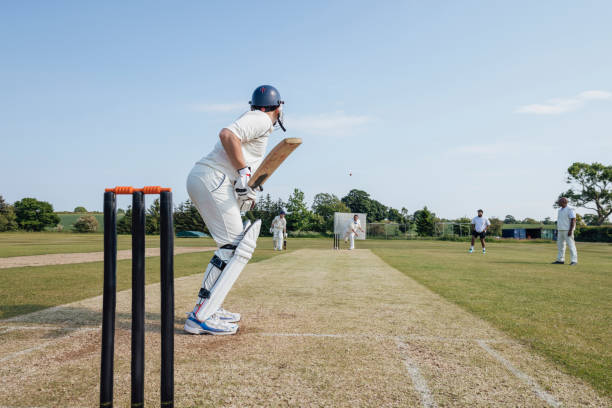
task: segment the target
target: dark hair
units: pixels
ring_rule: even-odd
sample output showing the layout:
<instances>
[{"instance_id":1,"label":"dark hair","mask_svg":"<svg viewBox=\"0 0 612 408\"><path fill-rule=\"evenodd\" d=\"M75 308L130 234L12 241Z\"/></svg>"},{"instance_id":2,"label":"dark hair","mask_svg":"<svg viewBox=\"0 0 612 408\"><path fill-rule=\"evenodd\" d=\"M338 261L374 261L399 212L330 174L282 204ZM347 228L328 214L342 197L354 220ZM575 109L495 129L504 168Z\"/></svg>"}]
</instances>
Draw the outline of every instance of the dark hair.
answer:
<instances>
[{"instance_id":1,"label":"dark hair","mask_svg":"<svg viewBox=\"0 0 612 408\"><path fill-rule=\"evenodd\" d=\"M478 209L477 213L478 212L485 212L481 209Z\"/></svg>"},{"instance_id":2,"label":"dark hair","mask_svg":"<svg viewBox=\"0 0 612 408\"><path fill-rule=\"evenodd\" d=\"M277 105L273 106L251 106L251 111L256 110L260 111L269 112L276 110L280 105Z\"/></svg>"}]
</instances>

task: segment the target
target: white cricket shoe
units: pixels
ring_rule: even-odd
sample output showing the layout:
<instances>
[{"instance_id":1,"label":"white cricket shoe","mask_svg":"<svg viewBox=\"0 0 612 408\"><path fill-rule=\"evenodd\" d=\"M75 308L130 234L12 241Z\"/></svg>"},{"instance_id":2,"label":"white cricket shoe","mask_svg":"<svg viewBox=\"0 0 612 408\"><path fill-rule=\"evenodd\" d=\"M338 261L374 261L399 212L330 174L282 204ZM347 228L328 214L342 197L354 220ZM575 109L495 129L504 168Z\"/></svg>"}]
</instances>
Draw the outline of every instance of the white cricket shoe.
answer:
<instances>
[{"instance_id":1,"label":"white cricket shoe","mask_svg":"<svg viewBox=\"0 0 612 408\"><path fill-rule=\"evenodd\" d=\"M473 248L470 248L469 251L469 253L473 253Z\"/></svg>"},{"instance_id":2,"label":"white cricket shoe","mask_svg":"<svg viewBox=\"0 0 612 408\"><path fill-rule=\"evenodd\" d=\"M230 323L235 323L240 321L241 317L240 313L234 313L220 307L215 314L219 317L220 320Z\"/></svg>"},{"instance_id":3,"label":"white cricket shoe","mask_svg":"<svg viewBox=\"0 0 612 408\"><path fill-rule=\"evenodd\" d=\"M214 314L203 322L199 321L193 313L190 313L185 323L184 330L189 333L194 334L228 335L235 334L238 329L238 325L233 323L229 323L221 320L216 314Z\"/></svg>"}]
</instances>

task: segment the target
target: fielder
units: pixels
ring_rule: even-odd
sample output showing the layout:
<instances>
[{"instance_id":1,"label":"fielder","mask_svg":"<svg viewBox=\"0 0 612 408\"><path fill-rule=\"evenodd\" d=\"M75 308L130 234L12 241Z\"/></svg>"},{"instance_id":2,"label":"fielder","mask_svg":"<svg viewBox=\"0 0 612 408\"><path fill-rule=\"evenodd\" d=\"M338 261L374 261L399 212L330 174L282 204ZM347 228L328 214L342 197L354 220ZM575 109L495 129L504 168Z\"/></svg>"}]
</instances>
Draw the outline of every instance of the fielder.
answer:
<instances>
[{"instance_id":1,"label":"fielder","mask_svg":"<svg viewBox=\"0 0 612 408\"><path fill-rule=\"evenodd\" d=\"M355 214L352 221L350 221L347 227L347 231L345 235L345 242L350 239L350 245L349 250L353 250L354 246L355 236L358 235L359 231L366 232L361 228L361 223L357 214Z\"/></svg>"},{"instance_id":2,"label":"fielder","mask_svg":"<svg viewBox=\"0 0 612 408\"><path fill-rule=\"evenodd\" d=\"M468 253L473 253L475 240L476 237L479 237L482 247L482 253L485 254L486 253L485 242L486 232L488 228L491 224L487 217L483 217L483 210L479 209L477 213L478 215L472 219L472 234L471 245Z\"/></svg>"},{"instance_id":3,"label":"fielder","mask_svg":"<svg viewBox=\"0 0 612 408\"><path fill-rule=\"evenodd\" d=\"M273 235L274 246L274 250L282 251L283 247L283 240L287 237L286 226L286 221L285 214L284 210L280 210L282 211L274 218L272 222L270 231Z\"/></svg>"},{"instance_id":4,"label":"fielder","mask_svg":"<svg viewBox=\"0 0 612 408\"><path fill-rule=\"evenodd\" d=\"M219 139L212 151L197 162L187 178L187 190L191 200L197 208L218 247L206 268L196 304L186 321L184 328L188 333L223 335L234 334L238 329L237 323L241 317L239 313L232 313L222 308L223 301L253 253L260 230L261 219L243 226L241 212L252 209L256 200L256 192L248 186L251 175L261 163L265 154L269 136L278 125L284 132L282 108L283 102L278 91L272 86L265 85L257 88L253 93L250 103L251 109L219 133Z\"/></svg>"},{"instance_id":5,"label":"fielder","mask_svg":"<svg viewBox=\"0 0 612 408\"><path fill-rule=\"evenodd\" d=\"M557 237L558 255L556 260L553 264L565 264L565 258L566 242L570 250L571 261L570 265L573 266L577 265L578 260L576 247L574 239L574 233L576 225L576 215L575 210L567 206L568 202L567 198L561 197L558 201L560 208L558 211L557 228Z\"/></svg>"}]
</instances>

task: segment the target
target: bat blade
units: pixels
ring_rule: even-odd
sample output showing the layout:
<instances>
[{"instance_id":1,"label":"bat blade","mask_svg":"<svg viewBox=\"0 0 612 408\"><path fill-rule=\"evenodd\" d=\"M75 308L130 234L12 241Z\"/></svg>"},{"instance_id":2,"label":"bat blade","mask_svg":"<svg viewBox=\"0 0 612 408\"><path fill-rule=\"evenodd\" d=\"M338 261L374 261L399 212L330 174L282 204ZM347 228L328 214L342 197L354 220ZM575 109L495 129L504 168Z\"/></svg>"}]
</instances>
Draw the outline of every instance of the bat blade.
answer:
<instances>
[{"instance_id":1,"label":"bat blade","mask_svg":"<svg viewBox=\"0 0 612 408\"><path fill-rule=\"evenodd\" d=\"M302 138L285 138L272 149L264 159L252 177L249 186L254 189L261 187L274 172L284 161L302 142Z\"/></svg>"}]
</instances>

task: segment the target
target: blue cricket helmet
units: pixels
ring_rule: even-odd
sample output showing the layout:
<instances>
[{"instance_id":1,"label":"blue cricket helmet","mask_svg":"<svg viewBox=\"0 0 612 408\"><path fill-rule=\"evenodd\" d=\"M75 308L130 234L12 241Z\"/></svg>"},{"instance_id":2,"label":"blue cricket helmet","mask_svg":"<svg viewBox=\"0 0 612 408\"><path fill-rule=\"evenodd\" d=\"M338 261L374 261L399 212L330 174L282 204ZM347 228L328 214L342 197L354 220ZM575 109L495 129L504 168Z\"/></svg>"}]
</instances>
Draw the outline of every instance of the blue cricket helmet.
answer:
<instances>
[{"instance_id":1,"label":"blue cricket helmet","mask_svg":"<svg viewBox=\"0 0 612 408\"><path fill-rule=\"evenodd\" d=\"M270 85L261 85L255 89L249 102L252 110L261 110L265 112L273 111L280 107L285 102L281 100L280 94L276 88ZM283 123L284 117L282 109L279 110L279 115L274 125L280 127L283 131L287 131Z\"/></svg>"},{"instance_id":2,"label":"blue cricket helmet","mask_svg":"<svg viewBox=\"0 0 612 408\"><path fill-rule=\"evenodd\" d=\"M275 108L284 103L281 99L280 94L276 88L270 85L262 85L255 89L252 95L251 101L249 102L252 108L256 107L259 108L265 107L266 108Z\"/></svg>"}]
</instances>

